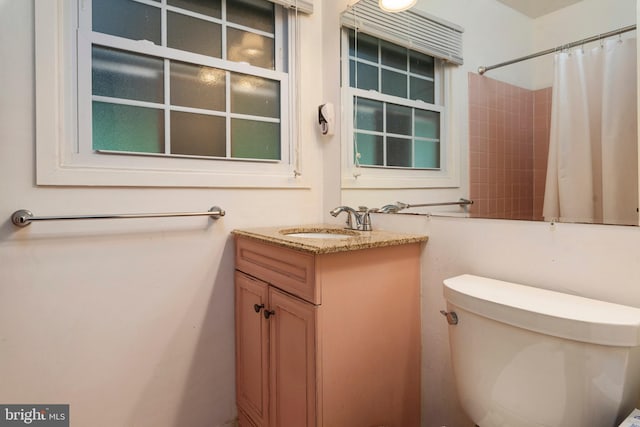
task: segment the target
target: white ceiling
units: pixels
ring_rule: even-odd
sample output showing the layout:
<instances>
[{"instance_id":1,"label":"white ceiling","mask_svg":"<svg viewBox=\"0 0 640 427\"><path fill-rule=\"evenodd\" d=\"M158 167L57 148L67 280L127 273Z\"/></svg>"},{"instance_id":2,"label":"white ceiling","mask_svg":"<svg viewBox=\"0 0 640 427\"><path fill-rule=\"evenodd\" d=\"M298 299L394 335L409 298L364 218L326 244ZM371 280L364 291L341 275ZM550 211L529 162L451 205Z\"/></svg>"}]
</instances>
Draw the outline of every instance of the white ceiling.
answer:
<instances>
[{"instance_id":1,"label":"white ceiling","mask_svg":"<svg viewBox=\"0 0 640 427\"><path fill-rule=\"evenodd\" d=\"M497 0L502 3L532 18L537 18L581 1L582 0Z\"/></svg>"}]
</instances>

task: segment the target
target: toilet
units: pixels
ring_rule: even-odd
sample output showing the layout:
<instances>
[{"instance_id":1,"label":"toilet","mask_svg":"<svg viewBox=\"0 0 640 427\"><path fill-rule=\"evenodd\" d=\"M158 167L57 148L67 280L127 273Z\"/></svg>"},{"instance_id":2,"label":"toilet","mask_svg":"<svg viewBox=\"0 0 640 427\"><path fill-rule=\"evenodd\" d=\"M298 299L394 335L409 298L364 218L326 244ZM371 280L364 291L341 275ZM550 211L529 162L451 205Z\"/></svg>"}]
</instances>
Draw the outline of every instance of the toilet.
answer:
<instances>
[{"instance_id":1,"label":"toilet","mask_svg":"<svg viewBox=\"0 0 640 427\"><path fill-rule=\"evenodd\" d=\"M447 317L451 358L459 399L466 414L478 427L615 427L634 409L640 396L640 309L472 275L463 275L444 280L444 294L448 310L442 312Z\"/></svg>"}]
</instances>

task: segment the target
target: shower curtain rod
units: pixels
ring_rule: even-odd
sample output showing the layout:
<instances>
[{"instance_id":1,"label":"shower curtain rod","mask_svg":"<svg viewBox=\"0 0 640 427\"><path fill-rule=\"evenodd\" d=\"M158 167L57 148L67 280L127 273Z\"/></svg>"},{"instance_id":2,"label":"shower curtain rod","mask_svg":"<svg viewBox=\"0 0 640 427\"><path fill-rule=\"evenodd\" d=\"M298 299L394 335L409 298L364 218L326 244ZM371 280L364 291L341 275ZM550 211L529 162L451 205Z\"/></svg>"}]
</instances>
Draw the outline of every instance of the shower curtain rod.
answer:
<instances>
[{"instance_id":1,"label":"shower curtain rod","mask_svg":"<svg viewBox=\"0 0 640 427\"><path fill-rule=\"evenodd\" d=\"M481 75L490 70L502 67L526 60L553 53L560 51L558 50L568 49L588 43L627 32L632 31L636 29L636 25L631 25L614 30L567 44L555 48L549 49L536 53L490 66L482 66L478 67L478 73Z\"/></svg>"}]
</instances>

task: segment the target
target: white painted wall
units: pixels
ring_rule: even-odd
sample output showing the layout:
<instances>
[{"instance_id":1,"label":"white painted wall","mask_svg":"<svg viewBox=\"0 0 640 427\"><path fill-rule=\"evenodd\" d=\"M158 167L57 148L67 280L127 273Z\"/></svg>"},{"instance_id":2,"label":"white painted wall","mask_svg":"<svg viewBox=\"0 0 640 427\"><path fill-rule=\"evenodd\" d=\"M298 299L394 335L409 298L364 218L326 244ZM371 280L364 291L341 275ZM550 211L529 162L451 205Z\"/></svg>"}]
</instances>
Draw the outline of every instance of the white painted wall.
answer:
<instances>
[{"instance_id":1,"label":"white painted wall","mask_svg":"<svg viewBox=\"0 0 640 427\"><path fill-rule=\"evenodd\" d=\"M346 0L316 1L317 13L303 21L303 172L311 188L299 190L217 189L59 188L35 186L34 143L33 0L0 0L0 215L0 304L0 403L71 403L73 426L223 426L235 416L233 333L233 246L228 233L235 228L333 220L325 213L340 202L340 138L319 137L315 127L316 105L331 99L339 106L339 28L336 14L344 7ZM446 327L438 311L442 308L441 285L443 278L463 273L473 273L640 306L639 228L559 224L553 229L545 223L374 215L374 226L430 234L423 256L423 403L425 427L466 427L471 425L459 409L450 371ZM467 139L466 72L481 64L504 60L489 41L500 28L498 21L478 19L483 6L505 16L511 13L484 0L420 0L419 8L465 26L466 64L455 72L455 120L462 154ZM147 220L37 223L17 231L8 219L14 210L27 207L39 215L121 212L153 212L207 209L215 203L227 209L227 216L215 223L202 218ZM521 43L515 43L509 57L529 53ZM406 201L435 200L420 194ZM462 169L466 169L466 154L461 155ZM404 198L395 193L388 201Z\"/></svg>"},{"instance_id":2,"label":"white painted wall","mask_svg":"<svg viewBox=\"0 0 640 427\"><path fill-rule=\"evenodd\" d=\"M297 190L37 187L35 183L33 0L0 0L0 229L0 403L70 403L71 425L103 427L126 426L226 426L235 416L233 286L233 247L229 231L240 227L317 222L322 219L322 185L323 145L315 128L316 107L322 101L322 82L315 79L322 60L316 42L321 39L322 2L317 2L317 13L310 18L301 17L303 30L302 65L303 174L310 188ZM97 213L197 211L209 209L213 204L226 208L227 216L215 222L202 218L142 219L137 220L34 223L26 229L16 229L9 220L12 211L28 207L37 215L67 215Z\"/></svg>"}]
</instances>

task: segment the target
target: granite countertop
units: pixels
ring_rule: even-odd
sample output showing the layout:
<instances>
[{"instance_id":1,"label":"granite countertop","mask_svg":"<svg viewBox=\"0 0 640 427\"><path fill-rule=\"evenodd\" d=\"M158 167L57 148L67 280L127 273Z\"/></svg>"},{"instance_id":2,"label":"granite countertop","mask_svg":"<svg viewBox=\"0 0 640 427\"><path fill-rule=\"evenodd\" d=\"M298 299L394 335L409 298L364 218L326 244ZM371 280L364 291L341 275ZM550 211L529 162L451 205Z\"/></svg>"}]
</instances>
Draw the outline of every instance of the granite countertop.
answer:
<instances>
[{"instance_id":1,"label":"granite countertop","mask_svg":"<svg viewBox=\"0 0 640 427\"><path fill-rule=\"evenodd\" d=\"M315 224L313 225L288 226L239 229L233 230L232 234L292 249L318 254L332 253L413 243L425 242L429 239L427 235L399 233L381 230L365 231L348 230L335 225ZM286 234L304 232L324 232L345 234L345 238L320 238L294 237Z\"/></svg>"}]
</instances>

